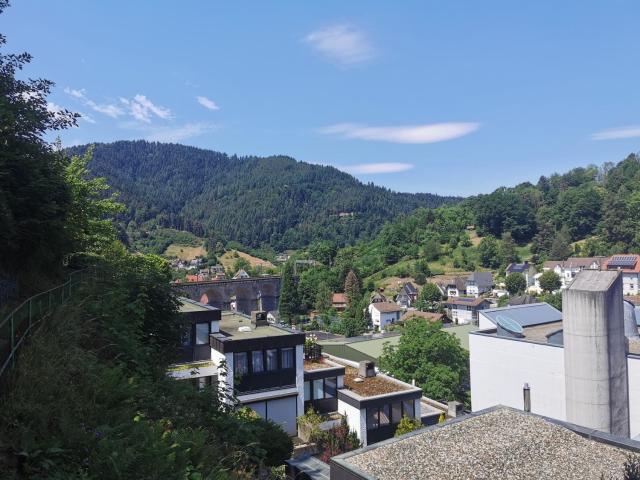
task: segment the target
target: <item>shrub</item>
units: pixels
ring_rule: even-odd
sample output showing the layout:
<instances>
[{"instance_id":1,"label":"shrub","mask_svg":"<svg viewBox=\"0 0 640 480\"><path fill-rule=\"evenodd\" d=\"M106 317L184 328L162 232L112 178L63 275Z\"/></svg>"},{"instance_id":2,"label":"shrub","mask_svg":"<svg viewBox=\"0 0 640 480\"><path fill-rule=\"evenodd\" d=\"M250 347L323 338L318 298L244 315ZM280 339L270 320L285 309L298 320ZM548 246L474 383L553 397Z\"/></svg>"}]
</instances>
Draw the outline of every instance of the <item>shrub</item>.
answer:
<instances>
[{"instance_id":1,"label":"shrub","mask_svg":"<svg viewBox=\"0 0 640 480\"><path fill-rule=\"evenodd\" d=\"M423 427L422 426L421 422L415 419L411 419L405 415L403 416L396 429L394 436L397 437L418 429Z\"/></svg>"}]
</instances>

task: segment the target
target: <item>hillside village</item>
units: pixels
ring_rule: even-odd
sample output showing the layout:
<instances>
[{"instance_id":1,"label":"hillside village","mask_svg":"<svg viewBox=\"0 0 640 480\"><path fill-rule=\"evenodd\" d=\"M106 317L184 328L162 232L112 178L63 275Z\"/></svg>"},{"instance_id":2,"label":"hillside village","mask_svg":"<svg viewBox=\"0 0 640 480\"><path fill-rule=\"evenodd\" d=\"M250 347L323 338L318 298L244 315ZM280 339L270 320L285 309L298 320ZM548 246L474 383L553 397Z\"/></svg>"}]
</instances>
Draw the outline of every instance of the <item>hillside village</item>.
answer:
<instances>
[{"instance_id":1,"label":"hillside village","mask_svg":"<svg viewBox=\"0 0 640 480\"><path fill-rule=\"evenodd\" d=\"M620 123L637 116L637 22L640 4L598 5L464 5L370 1L365 9L349 2L195 3L188 6L146 2L1 2L0 69L0 478L10 480L474 480L503 479L640 480L640 154L636 154L640 126ZM8 37L42 57L14 51Z\"/></svg>"}]
</instances>

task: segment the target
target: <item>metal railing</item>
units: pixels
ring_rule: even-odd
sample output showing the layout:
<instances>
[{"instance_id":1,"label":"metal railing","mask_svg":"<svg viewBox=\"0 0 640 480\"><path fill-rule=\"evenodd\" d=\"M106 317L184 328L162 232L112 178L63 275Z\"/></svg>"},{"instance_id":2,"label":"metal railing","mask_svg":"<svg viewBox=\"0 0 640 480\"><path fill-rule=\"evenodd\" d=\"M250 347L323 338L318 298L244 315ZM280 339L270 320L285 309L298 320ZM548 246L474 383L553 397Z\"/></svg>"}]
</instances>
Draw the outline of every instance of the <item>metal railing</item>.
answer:
<instances>
[{"instance_id":1,"label":"metal railing","mask_svg":"<svg viewBox=\"0 0 640 480\"><path fill-rule=\"evenodd\" d=\"M65 304L78 290L82 284L95 279L95 269L91 267L75 271L68 275L66 282L49 290L30 297L7 315L0 323L0 378L7 369L15 364L17 352L25 340L40 324L44 318L60 306Z\"/></svg>"}]
</instances>

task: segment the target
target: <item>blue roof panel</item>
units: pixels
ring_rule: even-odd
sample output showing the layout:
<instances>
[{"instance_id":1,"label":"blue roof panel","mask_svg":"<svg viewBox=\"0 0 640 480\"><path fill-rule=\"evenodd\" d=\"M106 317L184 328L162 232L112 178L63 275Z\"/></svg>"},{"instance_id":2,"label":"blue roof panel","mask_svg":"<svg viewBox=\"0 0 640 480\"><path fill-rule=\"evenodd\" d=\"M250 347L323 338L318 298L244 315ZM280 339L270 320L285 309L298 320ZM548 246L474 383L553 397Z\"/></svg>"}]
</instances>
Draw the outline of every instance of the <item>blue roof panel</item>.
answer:
<instances>
[{"instance_id":1,"label":"blue roof panel","mask_svg":"<svg viewBox=\"0 0 640 480\"><path fill-rule=\"evenodd\" d=\"M562 313L547 303L536 303L534 304L528 304L497 308L484 310L480 313L490 319L493 323L497 325L499 315L508 317L523 327L538 325L562 320Z\"/></svg>"}]
</instances>

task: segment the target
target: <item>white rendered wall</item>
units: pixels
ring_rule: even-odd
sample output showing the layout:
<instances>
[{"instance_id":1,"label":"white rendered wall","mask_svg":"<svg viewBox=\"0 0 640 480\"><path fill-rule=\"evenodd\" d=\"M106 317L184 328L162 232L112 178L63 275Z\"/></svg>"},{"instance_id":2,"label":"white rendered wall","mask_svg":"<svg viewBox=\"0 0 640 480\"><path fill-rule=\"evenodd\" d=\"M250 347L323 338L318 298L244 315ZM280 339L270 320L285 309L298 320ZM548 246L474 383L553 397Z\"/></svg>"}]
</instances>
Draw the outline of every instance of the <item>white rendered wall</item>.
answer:
<instances>
[{"instance_id":1,"label":"white rendered wall","mask_svg":"<svg viewBox=\"0 0 640 480\"><path fill-rule=\"evenodd\" d=\"M473 318L473 311L469 310L458 309L457 306L453 305L452 310L452 320L457 321L458 324L468 324L472 322Z\"/></svg>"},{"instance_id":2,"label":"white rendered wall","mask_svg":"<svg viewBox=\"0 0 640 480\"><path fill-rule=\"evenodd\" d=\"M481 330L492 329L496 328L495 324L486 316L484 314L482 311L479 311L479 322L478 329Z\"/></svg>"},{"instance_id":3,"label":"white rendered wall","mask_svg":"<svg viewBox=\"0 0 640 480\"><path fill-rule=\"evenodd\" d=\"M640 357L627 357L628 364L629 388L629 404L630 426L630 437L633 438L640 436Z\"/></svg>"},{"instance_id":4,"label":"white rendered wall","mask_svg":"<svg viewBox=\"0 0 640 480\"><path fill-rule=\"evenodd\" d=\"M296 345L295 355L296 355L295 361L296 367L296 388L298 393L297 398L297 408L298 416L304 414L304 354L303 345Z\"/></svg>"},{"instance_id":5,"label":"white rendered wall","mask_svg":"<svg viewBox=\"0 0 640 480\"><path fill-rule=\"evenodd\" d=\"M366 409L360 410L339 399L338 400L338 412L345 416L350 430L355 431L362 444L366 446Z\"/></svg>"},{"instance_id":6,"label":"white rendered wall","mask_svg":"<svg viewBox=\"0 0 640 480\"><path fill-rule=\"evenodd\" d=\"M497 405L503 405L523 410L523 384L529 383L531 390L531 404L532 412L561 420L566 420L564 365L564 353L561 347L514 340L471 333L469 337L471 392L472 410L477 411Z\"/></svg>"},{"instance_id":7,"label":"white rendered wall","mask_svg":"<svg viewBox=\"0 0 640 480\"><path fill-rule=\"evenodd\" d=\"M623 295L637 295L639 292L639 285L638 287L639 279L639 275L636 273L623 273Z\"/></svg>"}]
</instances>

